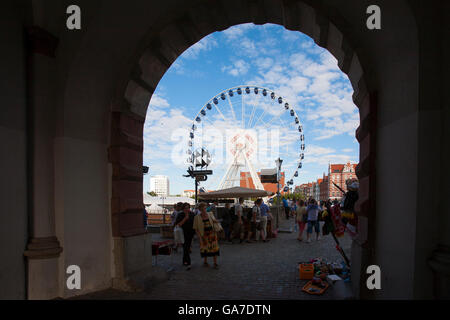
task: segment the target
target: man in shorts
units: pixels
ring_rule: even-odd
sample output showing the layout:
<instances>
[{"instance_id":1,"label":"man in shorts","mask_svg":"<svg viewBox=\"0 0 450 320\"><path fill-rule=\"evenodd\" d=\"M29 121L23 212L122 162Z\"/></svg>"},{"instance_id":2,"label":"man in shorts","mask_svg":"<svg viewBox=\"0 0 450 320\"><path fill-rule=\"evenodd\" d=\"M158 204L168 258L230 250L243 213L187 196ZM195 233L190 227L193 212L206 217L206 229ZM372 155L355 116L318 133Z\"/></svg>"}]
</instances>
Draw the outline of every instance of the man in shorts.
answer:
<instances>
[{"instance_id":1,"label":"man in shorts","mask_svg":"<svg viewBox=\"0 0 450 320\"><path fill-rule=\"evenodd\" d=\"M251 237L254 233L256 237L256 232L259 232L264 242L265 242L265 236L263 232L262 233L261 222L261 211L260 207L262 203L262 199L258 198L255 202L255 204L252 210L252 218L250 222L250 229L248 235L247 242L250 243L251 241Z\"/></svg>"},{"instance_id":2,"label":"man in shorts","mask_svg":"<svg viewBox=\"0 0 450 320\"><path fill-rule=\"evenodd\" d=\"M316 199L311 199L307 208L306 207L307 217L307 242L309 243L311 242L310 237L312 233L314 227L316 234L316 238L317 242L319 240L320 232L320 227L318 217L319 213L321 209L317 204L315 200Z\"/></svg>"},{"instance_id":3,"label":"man in shorts","mask_svg":"<svg viewBox=\"0 0 450 320\"><path fill-rule=\"evenodd\" d=\"M263 234L264 238L263 241L265 242L269 241L267 238L267 227L268 219L269 217L273 218L270 212L270 208L265 204L263 200L262 199L260 207L261 217L261 230L260 234ZM256 237L257 239L258 241L258 237Z\"/></svg>"},{"instance_id":4,"label":"man in shorts","mask_svg":"<svg viewBox=\"0 0 450 320\"><path fill-rule=\"evenodd\" d=\"M231 239L236 238L234 237L239 237L240 241L240 243L243 243L244 235L244 230L243 213L243 209L242 205L244 201L244 199L243 198L239 198L238 203L235 204L235 213L237 216L237 221L234 223L232 236Z\"/></svg>"}]
</instances>

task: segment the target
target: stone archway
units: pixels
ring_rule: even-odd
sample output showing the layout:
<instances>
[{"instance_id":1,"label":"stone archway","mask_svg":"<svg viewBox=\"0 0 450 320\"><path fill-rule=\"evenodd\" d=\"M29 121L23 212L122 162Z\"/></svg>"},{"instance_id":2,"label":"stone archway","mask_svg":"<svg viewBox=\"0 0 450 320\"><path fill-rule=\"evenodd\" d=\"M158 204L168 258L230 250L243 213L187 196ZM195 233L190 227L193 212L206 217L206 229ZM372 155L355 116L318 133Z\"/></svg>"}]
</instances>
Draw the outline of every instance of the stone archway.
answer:
<instances>
[{"instance_id":1,"label":"stone archway","mask_svg":"<svg viewBox=\"0 0 450 320\"><path fill-rule=\"evenodd\" d=\"M369 69L370 63L369 59L362 50L357 48L345 20L326 7L304 3L310 1L239 1L232 4L223 6L221 2L209 3L203 1L183 12L178 12L155 23L155 28L148 33L143 45L135 55L136 63L131 74L124 76L124 82L119 85L118 93L112 107L109 160L112 164L112 197L111 201L112 221L112 232L115 239L115 266L122 278L135 271L132 262L127 262L126 251L127 243L144 236L142 217L142 171L143 129L148 103L159 81L170 66L181 53L210 33L223 30L234 25L252 22L256 24L272 23L282 25L290 30L303 32L336 57L340 69L347 74L354 89L353 99L360 112L360 125L356 132L356 137L360 144L360 160L357 169L357 174L360 180L360 201L356 204L360 215L359 225L360 236L354 243L352 255L354 279L359 279L360 267L369 263L375 242L375 200L376 191L375 172L377 120L377 91L364 72ZM360 284L354 280L356 295L363 296L367 294L359 291Z\"/></svg>"}]
</instances>

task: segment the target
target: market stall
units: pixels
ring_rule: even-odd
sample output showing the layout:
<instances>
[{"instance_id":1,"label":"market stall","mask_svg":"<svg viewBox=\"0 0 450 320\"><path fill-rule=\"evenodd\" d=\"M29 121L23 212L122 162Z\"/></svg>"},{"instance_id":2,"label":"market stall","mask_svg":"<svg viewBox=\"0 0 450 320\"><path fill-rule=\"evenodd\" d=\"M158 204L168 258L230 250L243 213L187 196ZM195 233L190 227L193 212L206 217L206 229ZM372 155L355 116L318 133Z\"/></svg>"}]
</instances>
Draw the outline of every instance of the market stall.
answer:
<instances>
[{"instance_id":1,"label":"market stall","mask_svg":"<svg viewBox=\"0 0 450 320\"><path fill-rule=\"evenodd\" d=\"M199 194L199 200L205 200L209 202L216 201L220 203L221 201L229 199L248 198L264 198L272 195L275 193L268 191L264 190L247 188L241 187L234 187L230 188L204 193ZM250 221L246 217L251 214L252 208L250 207L243 207L243 219L245 231L245 237L250 229ZM272 238L272 222L268 220L267 229L267 234L268 238ZM220 208L219 211L219 218L220 216ZM255 235L252 236L255 237Z\"/></svg>"},{"instance_id":2,"label":"market stall","mask_svg":"<svg viewBox=\"0 0 450 320\"><path fill-rule=\"evenodd\" d=\"M241 187L233 187L230 188L219 190L204 193L200 193L198 197L199 199L208 200L230 199L237 198L250 198L267 197L272 195L275 193L268 191L264 190L247 188Z\"/></svg>"}]
</instances>

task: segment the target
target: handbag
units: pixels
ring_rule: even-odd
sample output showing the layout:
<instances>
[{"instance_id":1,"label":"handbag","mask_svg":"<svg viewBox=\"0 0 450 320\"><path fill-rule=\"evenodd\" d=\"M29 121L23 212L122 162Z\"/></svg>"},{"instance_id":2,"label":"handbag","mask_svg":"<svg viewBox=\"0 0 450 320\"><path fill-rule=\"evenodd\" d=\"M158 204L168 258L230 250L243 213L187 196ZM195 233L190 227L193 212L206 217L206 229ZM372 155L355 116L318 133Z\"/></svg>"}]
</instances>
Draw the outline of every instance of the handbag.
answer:
<instances>
[{"instance_id":1,"label":"handbag","mask_svg":"<svg viewBox=\"0 0 450 320\"><path fill-rule=\"evenodd\" d=\"M218 233L224 230L223 229L223 228L219 221L215 220L213 220L213 228L216 233Z\"/></svg>"},{"instance_id":2,"label":"handbag","mask_svg":"<svg viewBox=\"0 0 450 320\"><path fill-rule=\"evenodd\" d=\"M177 226L174 229L174 242L177 244L184 244L184 233L182 228Z\"/></svg>"}]
</instances>

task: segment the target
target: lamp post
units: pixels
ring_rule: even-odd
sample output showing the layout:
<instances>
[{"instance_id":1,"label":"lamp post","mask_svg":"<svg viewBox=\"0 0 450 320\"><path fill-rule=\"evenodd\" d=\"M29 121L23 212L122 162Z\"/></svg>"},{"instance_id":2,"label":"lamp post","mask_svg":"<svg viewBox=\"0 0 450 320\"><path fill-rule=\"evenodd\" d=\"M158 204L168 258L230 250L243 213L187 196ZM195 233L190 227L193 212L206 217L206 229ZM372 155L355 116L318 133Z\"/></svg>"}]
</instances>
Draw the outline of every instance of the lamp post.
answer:
<instances>
[{"instance_id":1,"label":"lamp post","mask_svg":"<svg viewBox=\"0 0 450 320\"><path fill-rule=\"evenodd\" d=\"M166 214L164 206L164 201L165 197L163 197L165 196L161 197L162 201L163 215L163 224L165 224L165 216Z\"/></svg>"},{"instance_id":2,"label":"lamp post","mask_svg":"<svg viewBox=\"0 0 450 320\"><path fill-rule=\"evenodd\" d=\"M283 160L279 158L275 161L277 168L277 209L276 226L277 230L279 226L279 213L280 199L280 195L279 184L281 167Z\"/></svg>"},{"instance_id":3,"label":"lamp post","mask_svg":"<svg viewBox=\"0 0 450 320\"><path fill-rule=\"evenodd\" d=\"M145 206L145 202L144 204L144 226L145 230L147 230L148 222L148 216ZM146 176L144 175L148 174L149 168L148 166L143 166L143 175Z\"/></svg>"}]
</instances>

